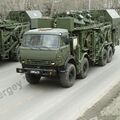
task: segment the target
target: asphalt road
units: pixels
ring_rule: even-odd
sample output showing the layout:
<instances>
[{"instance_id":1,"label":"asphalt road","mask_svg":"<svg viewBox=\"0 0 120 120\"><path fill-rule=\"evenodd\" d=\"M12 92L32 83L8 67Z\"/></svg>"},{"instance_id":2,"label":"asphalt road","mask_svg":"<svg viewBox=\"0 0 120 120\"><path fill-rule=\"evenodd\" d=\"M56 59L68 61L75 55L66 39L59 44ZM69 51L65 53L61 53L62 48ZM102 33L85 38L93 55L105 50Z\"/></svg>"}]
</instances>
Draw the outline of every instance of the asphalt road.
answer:
<instances>
[{"instance_id":1,"label":"asphalt road","mask_svg":"<svg viewBox=\"0 0 120 120\"><path fill-rule=\"evenodd\" d=\"M37 85L33 86L28 84L25 79L23 74L17 74L15 70L17 66L18 67L21 67L19 63L10 62L2 63L0 65L0 120L74 120L76 119L103 96L115 85L120 81L120 47L116 47L116 52L113 58L113 61L105 66L106 67L100 67L96 66L91 68L87 78L83 80L76 80L76 81L75 85L71 88L67 89L63 88L60 87L57 80L53 79L47 79L47 78L42 80L39 85Z\"/></svg>"}]
</instances>

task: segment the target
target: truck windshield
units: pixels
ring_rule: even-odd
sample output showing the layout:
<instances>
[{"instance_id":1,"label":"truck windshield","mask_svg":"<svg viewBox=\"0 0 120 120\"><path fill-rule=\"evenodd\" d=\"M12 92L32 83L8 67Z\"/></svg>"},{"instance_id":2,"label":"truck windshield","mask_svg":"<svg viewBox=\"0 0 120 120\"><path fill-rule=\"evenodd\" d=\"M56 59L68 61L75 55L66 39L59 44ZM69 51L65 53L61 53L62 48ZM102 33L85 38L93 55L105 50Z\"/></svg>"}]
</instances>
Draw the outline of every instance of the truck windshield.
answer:
<instances>
[{"instance_id":1,"label":"truck windshield","mask_svg":"<svg viewBox=\"0 0 120 120\"><path fill-rule=\"evenodd\" d=\"M60 36L56 35L24 35L22 45L23 47L27 47L40 48L44 47L45 48L58 48L59 44L59 42Z\"/></svg>"}]
</instances>

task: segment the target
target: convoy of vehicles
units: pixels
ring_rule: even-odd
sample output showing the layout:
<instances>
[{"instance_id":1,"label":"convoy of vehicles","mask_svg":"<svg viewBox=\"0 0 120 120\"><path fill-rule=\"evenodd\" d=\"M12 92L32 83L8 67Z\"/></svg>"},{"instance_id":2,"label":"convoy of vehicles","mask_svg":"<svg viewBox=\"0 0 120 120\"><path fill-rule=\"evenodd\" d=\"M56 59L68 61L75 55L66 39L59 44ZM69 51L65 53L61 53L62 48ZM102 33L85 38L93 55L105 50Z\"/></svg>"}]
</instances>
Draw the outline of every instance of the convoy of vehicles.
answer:
<instances>
[{"instance_id":1,"label":"convoy of vehicles","mask_svg":"<svg viewBox=\"0 0 120 120\"><path fill-rule=\"evenodd\" d=\"M71 87L75 82L76 77L82 78L86 78L89 70L89 65L99 65L103 66L112 61L112 57L115 51L115 46L119 44L119 32L120 18L115 10L109 9L111 10L102 10L80 11L71 11L59 14L57 14L51 18L42 18L38 20L38 24L39 28L27 31L24 35L21 45L20 50L20 61L22 65L22 68L17 68L17 73L25 73L26 79L30 84L37 84L42 76L48 77L55 76L59 78L60 82L63 87Z\"/></svg>"}]
</instances>

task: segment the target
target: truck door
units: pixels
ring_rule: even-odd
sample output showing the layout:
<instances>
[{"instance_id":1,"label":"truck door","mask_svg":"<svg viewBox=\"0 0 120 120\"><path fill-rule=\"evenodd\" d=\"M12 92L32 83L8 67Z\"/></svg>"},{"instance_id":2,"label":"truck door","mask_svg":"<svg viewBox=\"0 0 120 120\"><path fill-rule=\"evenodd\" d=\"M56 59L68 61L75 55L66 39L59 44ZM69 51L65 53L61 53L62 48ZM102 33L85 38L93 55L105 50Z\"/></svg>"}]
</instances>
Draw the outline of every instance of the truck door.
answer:
<instances>
[{"instance_id":1,"label":"truck door","mask_svg":"<svg viewBox=\"0 0 120 120\"><path fill-rule=\"evenodd\" d=\"M70 54L70 45L68 41L66 43L66 40L68 40L67 37L68 36L63 36L61 37L60 46L60 53L62 57L63 60L64 58L64 63Z\"/></svg>"}]
</instances>

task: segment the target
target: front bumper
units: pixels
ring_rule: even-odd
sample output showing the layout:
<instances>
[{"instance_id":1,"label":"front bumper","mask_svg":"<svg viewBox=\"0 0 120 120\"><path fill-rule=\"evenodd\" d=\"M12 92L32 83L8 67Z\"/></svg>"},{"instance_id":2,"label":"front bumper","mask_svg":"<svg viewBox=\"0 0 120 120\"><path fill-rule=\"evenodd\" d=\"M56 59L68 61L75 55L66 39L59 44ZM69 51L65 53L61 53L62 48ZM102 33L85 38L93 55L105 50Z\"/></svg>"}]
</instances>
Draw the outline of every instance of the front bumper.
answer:
<instances>
[{"instance_id":1,"label":"front bumper","mask_svg":"<svg viewBox=\"0 0 120 120\"><path fill-rule=\"evenodd\" d=\"M25 73L36 74L40 74L42 76L55 76L57 72L55 69L41 69L27 68L16 68L16 72L19 73Z\"/></svg>"}]
</instances>

